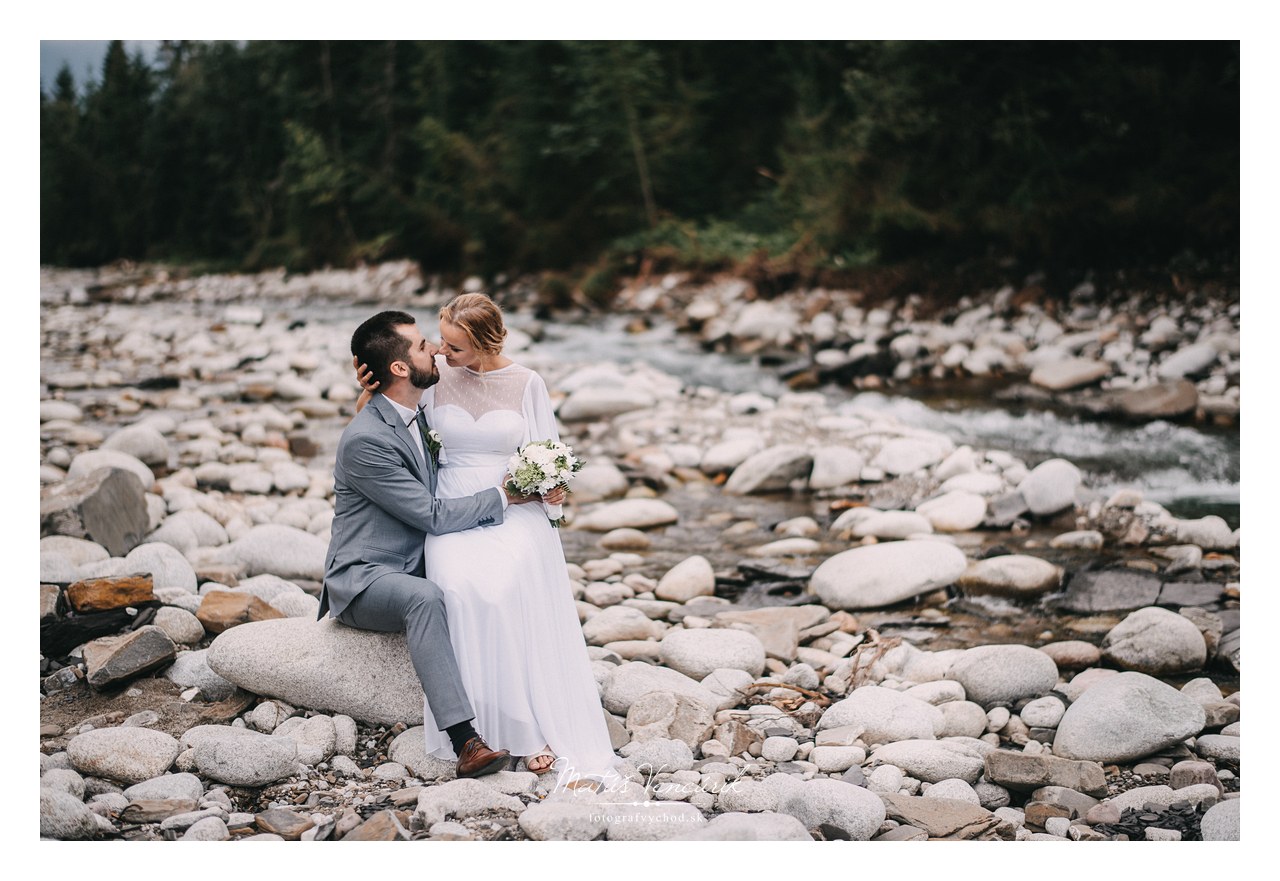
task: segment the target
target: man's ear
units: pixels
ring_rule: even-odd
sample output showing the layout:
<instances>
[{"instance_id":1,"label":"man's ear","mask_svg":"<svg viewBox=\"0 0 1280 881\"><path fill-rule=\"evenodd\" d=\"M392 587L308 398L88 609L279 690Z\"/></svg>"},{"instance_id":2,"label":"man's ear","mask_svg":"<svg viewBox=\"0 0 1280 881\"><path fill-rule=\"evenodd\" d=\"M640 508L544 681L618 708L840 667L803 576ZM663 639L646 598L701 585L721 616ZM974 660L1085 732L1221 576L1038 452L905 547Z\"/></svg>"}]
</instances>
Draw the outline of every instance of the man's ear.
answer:
<instances>
[{"instance_id":1,"label":"man's ear","mask_svg":"<svg viewBox=\"0 0 1280 881\"><path fill-rule=\"evenodd\" d=\"M389 371L392 377L404 378L409 376L409 366L407 362L399 360L391 362L389 367Z\"/></svg>"}]
</instances>

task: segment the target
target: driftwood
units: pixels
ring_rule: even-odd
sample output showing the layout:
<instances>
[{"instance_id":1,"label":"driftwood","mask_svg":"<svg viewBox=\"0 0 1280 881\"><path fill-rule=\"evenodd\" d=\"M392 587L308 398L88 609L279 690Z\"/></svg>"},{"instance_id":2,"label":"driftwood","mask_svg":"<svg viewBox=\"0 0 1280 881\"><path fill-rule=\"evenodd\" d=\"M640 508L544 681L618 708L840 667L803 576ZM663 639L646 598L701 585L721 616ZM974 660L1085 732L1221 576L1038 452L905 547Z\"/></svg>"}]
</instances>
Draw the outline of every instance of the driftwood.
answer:
<instances>
[{"instance_id":1,"label":"driftwood","mask_svg":"<svg viewBox=\"0 0 1280 881\"><path fill-rule=\"evenodd\" d=\"M84 614L68 613L64 617L40 623L40 652L47 657L63 657L73 648L96 638L133 630L151 621L161 604L156 600L134 606L137 611L137 615L131 615L124 609L115 609L102 612Z\"/></svg>"}]
</instances>

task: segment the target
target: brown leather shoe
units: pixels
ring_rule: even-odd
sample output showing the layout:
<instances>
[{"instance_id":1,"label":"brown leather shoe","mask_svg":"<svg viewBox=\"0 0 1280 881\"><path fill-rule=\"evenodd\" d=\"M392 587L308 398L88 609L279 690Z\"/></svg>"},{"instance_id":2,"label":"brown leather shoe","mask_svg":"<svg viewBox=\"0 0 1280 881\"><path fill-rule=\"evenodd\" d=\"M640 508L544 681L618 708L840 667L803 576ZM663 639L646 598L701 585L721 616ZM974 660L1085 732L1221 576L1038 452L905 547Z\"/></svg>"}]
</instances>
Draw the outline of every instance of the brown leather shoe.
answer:
<instances>
[{"instance_id":1,"label":"brown leather shoe","mask_svg":"<svg viewBox=\"0 0 1280 881\"><path fill-rule=\"evenodd\" d=\"M509 764L510 754L507 750L494 751L477 735L468 740L460 753L456 767L456 774L458 778L478 777L504 769Z\"/></svg>"}]
</instances>

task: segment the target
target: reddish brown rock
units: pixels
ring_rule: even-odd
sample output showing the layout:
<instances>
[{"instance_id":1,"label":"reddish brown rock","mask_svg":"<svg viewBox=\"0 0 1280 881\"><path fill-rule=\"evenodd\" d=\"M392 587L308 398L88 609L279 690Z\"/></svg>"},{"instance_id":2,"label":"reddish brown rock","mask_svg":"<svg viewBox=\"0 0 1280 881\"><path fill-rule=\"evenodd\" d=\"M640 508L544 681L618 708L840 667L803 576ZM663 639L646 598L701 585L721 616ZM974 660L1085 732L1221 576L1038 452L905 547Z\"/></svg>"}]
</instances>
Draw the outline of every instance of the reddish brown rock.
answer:
<instances>
[{"instance_id":1,"label":"reddish brown rock","mask_svg":"<svg viewBox=\"0 0 1280 881\"><path fill-rule=\"evenodd\" d=\"M212 591L205 595L196 615L206 630L212 633L221 633L230 628L248 622L287 617L269 604L250 594L235 593L228 591Z\"/></svg>"},{"instance_id":2,"label":"reddish brown rock","mask_svg":"<svg viewBox=\"0 0 1280 881\"><path fill-rule=\"evenodd\" d=\"M153 578L149 575L133 575L88 579L75 582L66 589L66 597L73 611L80 613L98 612L135 606L154 600L153 589Z\"/></svg>"}]
</instances>

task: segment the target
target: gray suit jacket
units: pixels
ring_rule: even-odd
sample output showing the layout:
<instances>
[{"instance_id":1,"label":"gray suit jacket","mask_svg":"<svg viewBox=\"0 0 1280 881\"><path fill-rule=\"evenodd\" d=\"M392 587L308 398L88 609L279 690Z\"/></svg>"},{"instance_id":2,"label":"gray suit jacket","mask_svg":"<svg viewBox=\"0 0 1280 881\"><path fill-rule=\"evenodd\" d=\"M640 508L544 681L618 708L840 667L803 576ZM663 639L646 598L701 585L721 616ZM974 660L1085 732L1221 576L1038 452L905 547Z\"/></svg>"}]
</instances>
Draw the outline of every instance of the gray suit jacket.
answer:
<instances>
[{"instance_id":1,"label":"gray suit jacket","mask_svg":"<svg viewBox=\"0 0 1280 881\"><path fill-rule=\"evenodd\" d=\"M429 455L424 468L408 429L389 400L377 393L344 430L337 450L335 468L335 510L318 617L340 615L354 598L384 575L402 572L419 576L423 575L425 535L447 533L503 522L502 491L497 487L460 499L436 499L436 468Z\"/></svg>"}]
</instances>

